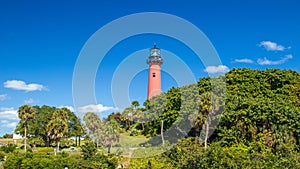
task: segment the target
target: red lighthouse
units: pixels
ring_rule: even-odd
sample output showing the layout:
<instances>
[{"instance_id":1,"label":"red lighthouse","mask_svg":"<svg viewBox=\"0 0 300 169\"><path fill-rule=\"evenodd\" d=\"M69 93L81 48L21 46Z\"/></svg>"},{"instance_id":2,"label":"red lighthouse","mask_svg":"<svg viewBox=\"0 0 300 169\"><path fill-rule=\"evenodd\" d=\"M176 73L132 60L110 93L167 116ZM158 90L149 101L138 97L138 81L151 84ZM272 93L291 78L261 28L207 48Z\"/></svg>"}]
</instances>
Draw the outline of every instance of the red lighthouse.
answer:
<instances>
[{"instance_id":1,"label":"red lighthouse","mask_svg":"<svg viewBox=\"0 0 300 169\"><path fill-rule=\"evenodd\" d=\"M159 95L161 92L161 78L160 65L163 64L163 60L160 54L160 49L155 46L157 45L154 45L154 47L150 49L150 55L148 59L147 60L147 64L149 64L148 79L148 99L150 99L154 96Z\"/></svg>"}]
</instances>

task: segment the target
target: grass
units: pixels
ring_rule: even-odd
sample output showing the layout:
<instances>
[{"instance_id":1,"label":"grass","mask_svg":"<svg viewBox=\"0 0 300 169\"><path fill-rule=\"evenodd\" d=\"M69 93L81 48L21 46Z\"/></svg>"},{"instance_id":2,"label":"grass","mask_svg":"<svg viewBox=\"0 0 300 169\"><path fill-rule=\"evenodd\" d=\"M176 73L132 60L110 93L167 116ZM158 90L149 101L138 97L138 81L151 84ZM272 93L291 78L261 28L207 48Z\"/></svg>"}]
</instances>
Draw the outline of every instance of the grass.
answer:
<instances>
[{"instance_id":1,"label":"grass","mask_svg":"<svg viewBox=\"0 0 300 169\"><path fill-rule=\"evenodd\" d=\"M5 138L0 138L0 142L6 144L11 144L9 143L13 144L17 144L17 146L21 146L23 143L23 139L19 139Z\"/></svg>"},{"instance_id":2,"label":"grass","mask_svg":"<svg viewBox=\"0 0 300 169\"><path fill-rule=\"evenodd\" d=\"M122 134L121 134L119 143L112 147L111 152L125 157L136 158L143 158L152 156L165 152L168 148L169 150L170 146L146 146L148 147L141 146L142 143L146 143L151 138L145 138L147 137L141 135L137 136L129 136L129 133L124 133ZM108 149L104 148L103 148L99 151L106 153Z\"/></svg>"},{"instance_id":3,"label":"grass","mask_svg":"<svg viewBox=\"0 0 300 169\"><path fill-rule=\"evenodd\" d=\"M141 136L129 136L129 133L125 133L120 136L120 140L118 144L123 147L139 147L141 143L144 143L148 141L149 139L144 136L140 135Z\"/></svg>"},{"instance_id":4,"label":"grass","mask_svg":"<svg viewBox=\"0 0 300 169\"><path fill-rule=\"evenodd\" d=\"M151 138L148 138L142 135L134 136L130 136L130 133L123 133L120 135L120 139L118 143L112 147L111 152L125 157L140 158L147 157L159 154L163 152L167 149L167 147L157 146L141 146L141 144L146 143ZM39 155L53 154L54 150L54 147L37 147L36 150L32 150L34 154ZM7 144L12 143L16 143L18 147L22 146L23 144L23 139L16 139L16 141L13 140L15 139L0 139L0 142ZM65 151L71 155L73 155L77 156L81 154L80 149L79 147L72 151L68 149L61 149L61 151ZM107 149L106 147L102 147L98 149L99 152L103 152L105 154L107 153ZM81 145L85 144L86 140L81 140Z\"/></svg>"}]
</instances>

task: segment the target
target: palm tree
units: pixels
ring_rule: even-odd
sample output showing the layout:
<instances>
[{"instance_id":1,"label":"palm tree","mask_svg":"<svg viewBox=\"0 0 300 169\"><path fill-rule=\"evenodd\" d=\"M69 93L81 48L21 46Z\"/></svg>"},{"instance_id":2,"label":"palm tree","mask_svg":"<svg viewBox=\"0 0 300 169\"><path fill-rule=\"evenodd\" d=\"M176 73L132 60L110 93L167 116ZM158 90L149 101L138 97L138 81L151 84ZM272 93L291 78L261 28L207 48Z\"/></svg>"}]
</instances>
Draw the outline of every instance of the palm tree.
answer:
<instances>
[{"instance_id":1,"label":"palm tree","mask_svg":"<svg viewBox=\"0 0 300 169\"><path fill-rule=\"evenodd\" d=\"M85 114L83 118L83 119L85 122L86 126L89 130L90 135L91 134L97 130L97 129L101 127L101 122L102 124L101 120L98 115L92 112L89 112Z\"/></svg>"},{"instance_id":2,"label":"palm tree","mask_svg":"<svg viewBox=\"0 0 300 169\"><path fill-rule=\"evenodd\" d=\"M134 119L138 121L137 122L141 123L142 125L142 130L144 131L145 116L145 109L141 108L139 108L135 111L134 115Z\"/></svg>"},{"instance_id":3,"label":"palm tree","mask_svg":"<svg viewBox=\"0 0 300 169\"><path fill-rule=\"evenodd\" d=\"M50 121L48 123L46 127L48 136L52 139L54 139L56 142L57 148L56 146L55 156L57 151L58 153L59 151L59 146L61 138L63 138L68 132L68 115L66 111L62 109L57 109L53 114Z\"/></svg>"},{"instance_id":4,"label":"palm tree","mask_svg":"<svg viewBox=\"0 0 300 169\"><path fill-rule=\"evenodd\" d=\"M99 138L101 134L102 126L102 122L98 115L92 112L89 112L85 114L83 118L85 122L86 126L87 127L89 131L89 135L93 137L92 139L96 142L98 148L99 142Z\"/></svg>"},{"instance_id":5,"label":"palm tree","mask_svg":"<svg viewBox=\"0 0 300 169\"><path fill-rule=\"evenodd\" d=\"M133 124L134 122L134 115L136 114L136 110L139 105L140 105L138 101L132 101L131 106L131 120Z\"/></svg>"},{"instance_id":6,"label":"palm tree","mask_svg":"<svg viewBox=\"0 0 300 169\"><path fill-rule=\"evenodd\" d=\"M207 143L209 132L209 125L211 121L211 120L210 116L214 115L220 108L221 107L220 100L218 97L218 96L211 92L206 92L200 95L200 110L199 108L200 114L201 114L207 117L205 122L204 127L206 129L205 134L205 148L207 148ZM201 137L199 135L199 142Z\"/></svg>"},{"instance_id":7,"label":"palm tree","mask_svg":"<svg viewBox=\"0 0 300 169\"><path fill-rule=\"evenodd\" d=\"M112 119L108 121L107 121L104 126L103 130L101 132L101 140L102 144L107 146L108 150L108 152L109 154L112 146L112 145L118 142L119 142L120 134L120 128L116 120Z\"/></svg>"},{"instance_id":8,"label":"palm tree","mask_svg":"<svg viewBox=\"0 0 300 169\"><path fill-rule=\"evenodd\" d=\"M135 110L138 106L140 106L139 102L137 101L132 101L131 105L134 107Z\"/></svg>"},{"instance_id":9,"label":"palm tree","mask_svg":"<svg viewBox=\"0 0 300 169\"><path fill-rule=\"evenodd\" d=\"M33 114L35 114L35 110L32 106L28 105L24 105L20 107L19 106L18 112L18 116L21 120L25 120L24 121L24 149L26 153L27 147L26 139L27 133L27 124L28 120L33 119L35 115Z\"/></svg>"},{"instance_id":10,"label":"palm tree","mask_svg":"<svg viewBox=\"0 0 300 169\"><path fill-rule=\"evenodd\" d=\"M132 115L133 109L132 111L132 107L127 107L127 109L126 107L122 113L122 115L124 119L123 119L126 123L126 127L129 128L130 127L130 123Z\"/></svg>"}]
</instances>

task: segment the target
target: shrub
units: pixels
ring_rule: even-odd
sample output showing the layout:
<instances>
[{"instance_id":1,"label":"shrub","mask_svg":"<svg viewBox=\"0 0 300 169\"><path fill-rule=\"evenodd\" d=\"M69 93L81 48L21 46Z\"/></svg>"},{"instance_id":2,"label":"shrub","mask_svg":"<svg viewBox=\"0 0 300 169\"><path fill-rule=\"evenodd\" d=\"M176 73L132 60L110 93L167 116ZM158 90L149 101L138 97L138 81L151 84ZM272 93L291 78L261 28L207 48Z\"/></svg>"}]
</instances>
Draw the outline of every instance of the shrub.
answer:
<instances>
[{"instance_id":1,"label":"shrub","mask_svg":"<svg viewBox=\"0 0 300 169\"><path fill-rule=\"evenodd\" d=\"M101 154L94 155L87 159L77 156L70 156L66 153L62 152L61 154L56 156L52 155L36 155L29 152L25 153L15 152L16 153L12 153L8 154L7 160L3 162L3 168L7 169L26 168L42 168L49 169L64 168L66 167L74 169L82 168L86 168L95 169L102 168L115 169L118 159L115 155L108 155L108 156ZM0 155L2 155L6 153L0 151Z\"/></svg>"},{"instance_id":2,"label":"shrub","mask_svg":"<svg viewBox=\"0 0 300 169\"><path fill-rule=\"evenodd\" d=\"M21 166L23 158L22 156L12 155L14 156L8 156L6 160L3 164L3 168L8 169L12 169L21 168Z\"/></svg>"},{"instance_id":3,"label":"shrub","mask_svg":"<svg viewBox=\"0 0 300 169\"><path fill-rule=\"evenodd\" d=\"M41 138L37 137L39 138L29 138L27 142L29 144L33 146L34 145L38 147L45 146L44 142Z\"/></svg>"},{"instance_id":4,"label":"shrub","mask_svg":"<svg viewBox=\"0 0 300 169\"><path fill-rule=\"evenodd\" d=\"M2 151L0 151L0 161L3 161L5 157L5 153Z\"/></svg>"},{"instance_id":5,"label":"shrub","mask_svg":"<svg viewBox=\"0 0 300 169\"><path fill-rule=\"evenodd\" d=\"M10 153L15 151L16 147L16 145L14 144L8 144L6 145L1 147L1 150L5 152L6 153Z\"/></svg>"},{"instance_id":6,"label":"shrub","mask_svg":"<svg viewBox=\"0 0 300 169\"><path fill-rule=\"evenodd\" d=\"M136 136L141 135L141 131L134 128L133 127L130 131L130 136Z\"/></svg>"},{"instance_id":7,"label":"shrub","mask_svg":"<svg viewBox=\"0 0 300 169\"><path fill-rule=\"evenodd\" d=\"M83 145L81 146L82 150L82 152L84 159L89 159L91 158L96 154L97 150L96 146L92 141L88 141Z\"/></svg>"},{"instance_id":8,"label":"shrub","mask_svg":"<svg viewBox=\"0 0 300 169\"><path fill-rule=\"evenodd\" d=\"M75 146L74 141L74 140L68 138L64 138L62 139L61 139L60 143L60 147L63 148L68 148L72 146Z\"/></svg>"},{"instance_id":9,"label":"shrub","mask_svg":"<svg viewBox=\"0 0 300 169\"><path fill-rule=\"evenodd\" d=\"M24 144L20 146L20 149L24 149L25 145L24 147ZM28 143L26 147L27 149L31 148L31 147Z\"/></svg>"}]
</instances>

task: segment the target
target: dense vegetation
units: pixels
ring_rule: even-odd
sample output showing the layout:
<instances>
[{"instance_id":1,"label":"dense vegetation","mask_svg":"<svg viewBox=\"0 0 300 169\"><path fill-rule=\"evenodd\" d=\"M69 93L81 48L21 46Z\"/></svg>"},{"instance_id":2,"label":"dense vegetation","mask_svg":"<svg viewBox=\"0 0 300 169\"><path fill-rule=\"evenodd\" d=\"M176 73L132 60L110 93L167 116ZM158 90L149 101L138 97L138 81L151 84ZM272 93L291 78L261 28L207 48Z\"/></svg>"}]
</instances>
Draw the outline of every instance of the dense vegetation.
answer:
<instances>
[{"instance_id":1,"label":"dense vegetation","mask_svg":"<svg viewBox=\"0 0 300 169\"><path fill-rule=\"evenodd\" d=\"M9 152L7 159L3 165L6 169L12 166L21 166L21 168L27 168L34 163L41 165L49 162L49 168L60 167L64 164L73 168L113 168L118 165L129 168L300 168L300 73L290 70L269 69L265 70L253 70L245 69L234 69L222 76L214 78L201 78L198 83L178 88L172 88L168 91L144 103L144 107L140 107L139 103L135 101L121 113L113 113L102 121L95 113L87 113L84 118L89 137L94 143L87 141L82 145L81 156L73 156L63 153L56 157L52 155L31 155L31 153ZM17 130L24 134L25 125L31 137L36 137L43 140L43 146L48 146L52 143L57 143L65 137L76 136L83 136L85 132L84 128L73 113L69 112L64 116L60 113L53 113L63 110L49 107L41 107L35 106L35 110L47 117L34 120L24 118L20 121ZM129 159L125 157L120 157L110 153L111 146L119 144L120 136L128 133L133 137L137 136L151 137L144 144L163 149L169 145L170 149L156 156L136 159ZM98 146L107 147L107 153L97 151ZM56 124L64 124L65 128L57 130ZM90 166L85 165L92 161L96 161ZM29 160L36 161L29 164ZM54 120L58 118L62 120Z\"/></svg>"}]
</instances>

